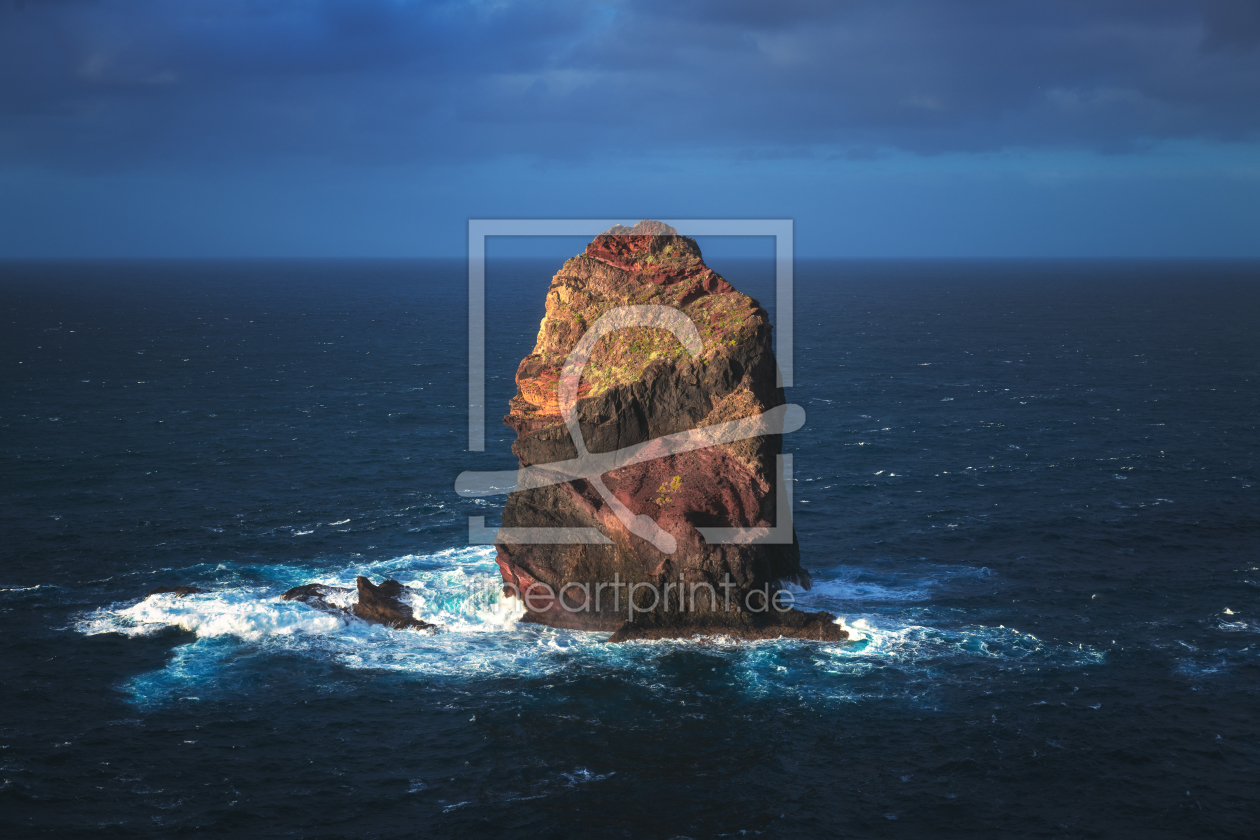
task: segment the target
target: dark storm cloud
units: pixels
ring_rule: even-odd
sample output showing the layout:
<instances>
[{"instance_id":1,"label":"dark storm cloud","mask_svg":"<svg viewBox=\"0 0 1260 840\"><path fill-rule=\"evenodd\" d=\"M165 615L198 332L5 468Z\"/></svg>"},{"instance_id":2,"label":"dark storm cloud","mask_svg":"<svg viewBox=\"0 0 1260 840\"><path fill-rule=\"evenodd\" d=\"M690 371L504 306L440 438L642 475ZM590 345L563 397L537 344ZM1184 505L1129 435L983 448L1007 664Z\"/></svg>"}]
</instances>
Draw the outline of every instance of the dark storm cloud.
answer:
<instances>
[{"instance_id":1,"label":"dark storm cloud","mask_svg":"<svg viewBox=\"0 0 1260 840\"><path fill-rule=\"evenodd\" d=\"M1237 47L1248 49L1260 46L1260 2L1249 2L1245 0L1205 0L1205 44L1210 47Z\"/></svg>"},{"instance_id":2,"label":"dark storm cloud","mask_svg":"<svg viewBox=\"0 0 1260 840\"><path fill-rule=\"evenodd\" d=\"M448 161L517 153L564 159L615 153L701 151L738 155L794 155L828 148L846 155L885 145L920 152L1067 145L1117 150L1161 138L1254 139L1260 126L1260 0L1042 0L891 0L860 2L674 0L636 3L404 2L400 0L70 0L34 2L0 4L0 154L8 159L90 169L159 161L270 159L299 156L346 161Z\"/></svg>"}]
</instances>

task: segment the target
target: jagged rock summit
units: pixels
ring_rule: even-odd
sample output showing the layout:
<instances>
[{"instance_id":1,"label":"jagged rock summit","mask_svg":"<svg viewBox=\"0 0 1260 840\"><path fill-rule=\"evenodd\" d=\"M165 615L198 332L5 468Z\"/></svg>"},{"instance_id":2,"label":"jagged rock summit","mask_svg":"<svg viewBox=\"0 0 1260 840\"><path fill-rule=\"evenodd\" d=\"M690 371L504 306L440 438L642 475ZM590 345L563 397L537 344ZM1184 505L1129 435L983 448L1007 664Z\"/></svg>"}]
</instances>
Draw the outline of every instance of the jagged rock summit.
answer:
<instances>
[{"instance_id":1,"label":"jagged rock summit","mask_svg":"<svg viewBox=\"0 0 1260 840\"><path fill-rule=\"evenodd\" d=\"M773 594L788 583L810 587L794 535L790 542L709 543L700 528L771 529L777 522L780 435L767 434L618 467L600 476L611 500L588 478L512 492L504 509L503 528L586 528L601 534L605 544L535 544L505 540L495 546L506 592L523 596L527 621L578 629L613 631L612 641L719 634L750 638L790 637L836 640L848 637L831 615L788 609ZM631 227L617 225L564 264L552 279L535 347L518 365L517 391L504 422L518 434L513 447L521 468L573 459L579 454L561 413L559 385L564 364L593 323L619 307L668 307L690 318L699 338L698 352L690 352L669 329L639 325L608 332L594 346L578 387L575 415L589 453L609 453L666 436L759 415L785 403L772 350L770 322L763 308L706 266L696 242L663 223L645 220ZM649 519L672 538L673 552L631 530L618 514L617 507Z\"/></svg>"},{"instance_id":2,"label":"jagged rock summit","mask_svg":"<svg viewBox=\"0 0 1260 840\"><path fill-rule=\"evenodd\" d=\"M671 226L659 221L651 220L643 220L631 227L618 224L609 229L605 235L618 236L627 235L678 236L677 230Z\"/></svg>"}]
</instances>

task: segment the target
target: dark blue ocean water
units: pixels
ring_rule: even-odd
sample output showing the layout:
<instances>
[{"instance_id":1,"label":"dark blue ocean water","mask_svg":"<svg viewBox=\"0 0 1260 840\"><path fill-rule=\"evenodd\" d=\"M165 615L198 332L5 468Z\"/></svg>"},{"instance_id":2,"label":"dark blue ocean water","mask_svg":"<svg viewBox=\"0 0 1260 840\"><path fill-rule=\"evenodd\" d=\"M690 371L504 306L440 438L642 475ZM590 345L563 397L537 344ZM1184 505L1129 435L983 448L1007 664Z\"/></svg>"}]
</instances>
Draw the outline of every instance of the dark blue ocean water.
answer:
<instances>
[{"instance_id":1,"label":"dark blue ocean water","mask_svg":"<svg viewBox=\"0 0 1260 840\"><path fill-rule=\"evenodd\" d=\"M532 344L554 262L502 261L490 265L488 452L467 454L464 265L452 262L6 265L0 271L0 662L0 830L8 837L907 837L1260 837L1260 267L1249 265L1094 263L803 263L798 265L796 383L787 393L809 419L785 444L795 458L796 527L817 587L800 600L843 616L857 640L842 644L601 644L602 636L519 626L496 600L491 553L466 544L467 516L498 517L494 502L461 500L451 488L460 470L511 467L504 413L516 363ZM414 585L422 613L448 626L438 637L342 624L275 596L297 582L351 580L361 573ZM714 268L770 304L768 265L734 261ZM137 603L153 586L195 583L209 594Z\"/></svg>"}]
</instances>

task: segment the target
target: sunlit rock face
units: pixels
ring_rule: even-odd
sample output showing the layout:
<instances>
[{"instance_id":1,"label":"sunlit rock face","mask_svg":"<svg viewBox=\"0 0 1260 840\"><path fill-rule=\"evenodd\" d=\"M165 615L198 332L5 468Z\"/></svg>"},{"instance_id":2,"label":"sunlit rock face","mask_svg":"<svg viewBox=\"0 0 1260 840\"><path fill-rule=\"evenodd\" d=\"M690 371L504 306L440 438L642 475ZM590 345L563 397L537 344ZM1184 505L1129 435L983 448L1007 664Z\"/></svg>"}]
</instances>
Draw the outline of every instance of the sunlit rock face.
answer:
<instances>
[{"instance_id":1,"label":"sunlit rock face","mask_svg":"<svg viewBox=\"0 0 1260 840\"><path fill-rule=\"evenodd\" d=\"M810 587L796 540L778 543L709 544L698 528L772 529L777 523L780 435L763 434L616 468L599 476L623 511L650 518L674 548L631 531L615 506L587 479L512 492L503 515L504 528L586 528L602 534L608 544L497 544L497 559L508 591L525 594L526 620L568 628L614 631L613 641L723 633L748 638L787 636L840 640L846 633L825 613L806 614L789 608L786 599L766 603L787 582ZM771 327L765 310L706 266L696 242L659 222L643 221L631 228L618 226L597 238L557 271L546 294L546 311L533 352L520 363L516 376L518 389L504 422L518 434L513 449L522 468L577 458L578 450L563 417L559 384L566 361L596 320L622 306L663 306L682 312L693 323L700 342L691 352L668 328L637 326L615 330L599 338L580 377L575 412L585 446L593 454L612 452L663 437L758 415L785 403L771 346ZM628 584L635 585L633 611Z\"/></svg>"}]
</instances>

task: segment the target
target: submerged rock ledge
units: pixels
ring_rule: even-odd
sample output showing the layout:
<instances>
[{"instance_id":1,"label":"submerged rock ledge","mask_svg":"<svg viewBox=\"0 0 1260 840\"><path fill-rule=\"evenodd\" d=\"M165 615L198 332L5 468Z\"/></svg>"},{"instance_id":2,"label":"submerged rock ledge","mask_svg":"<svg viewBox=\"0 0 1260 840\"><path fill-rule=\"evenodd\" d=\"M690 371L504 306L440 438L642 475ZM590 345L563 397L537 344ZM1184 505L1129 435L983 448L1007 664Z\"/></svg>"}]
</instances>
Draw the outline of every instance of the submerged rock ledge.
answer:
<instances>
[{"instance_id":1,"label":"submerged rock ledge","mask_svg":"<svg viewBox=\"0 0 1260 840\"><path fill-rule=\"evenodd\" d=\"M381 624L395 629L440 630L439 626L416 618L412 607L400 599L410 589L396 580L388 579L376 586L365 576L357 576L355 589L319 583L306 584L290 588L281 595L282 600L301 602L321 611L346 619L359 619L370 624ZM194 594L206 594L208 590L193 586L160 586L148 593L145 599L159 595L170 595L181 598ZM352 594L358 599L346 606L338 605L337 600L348 602Z\"/></svg>"}]
</instances>

